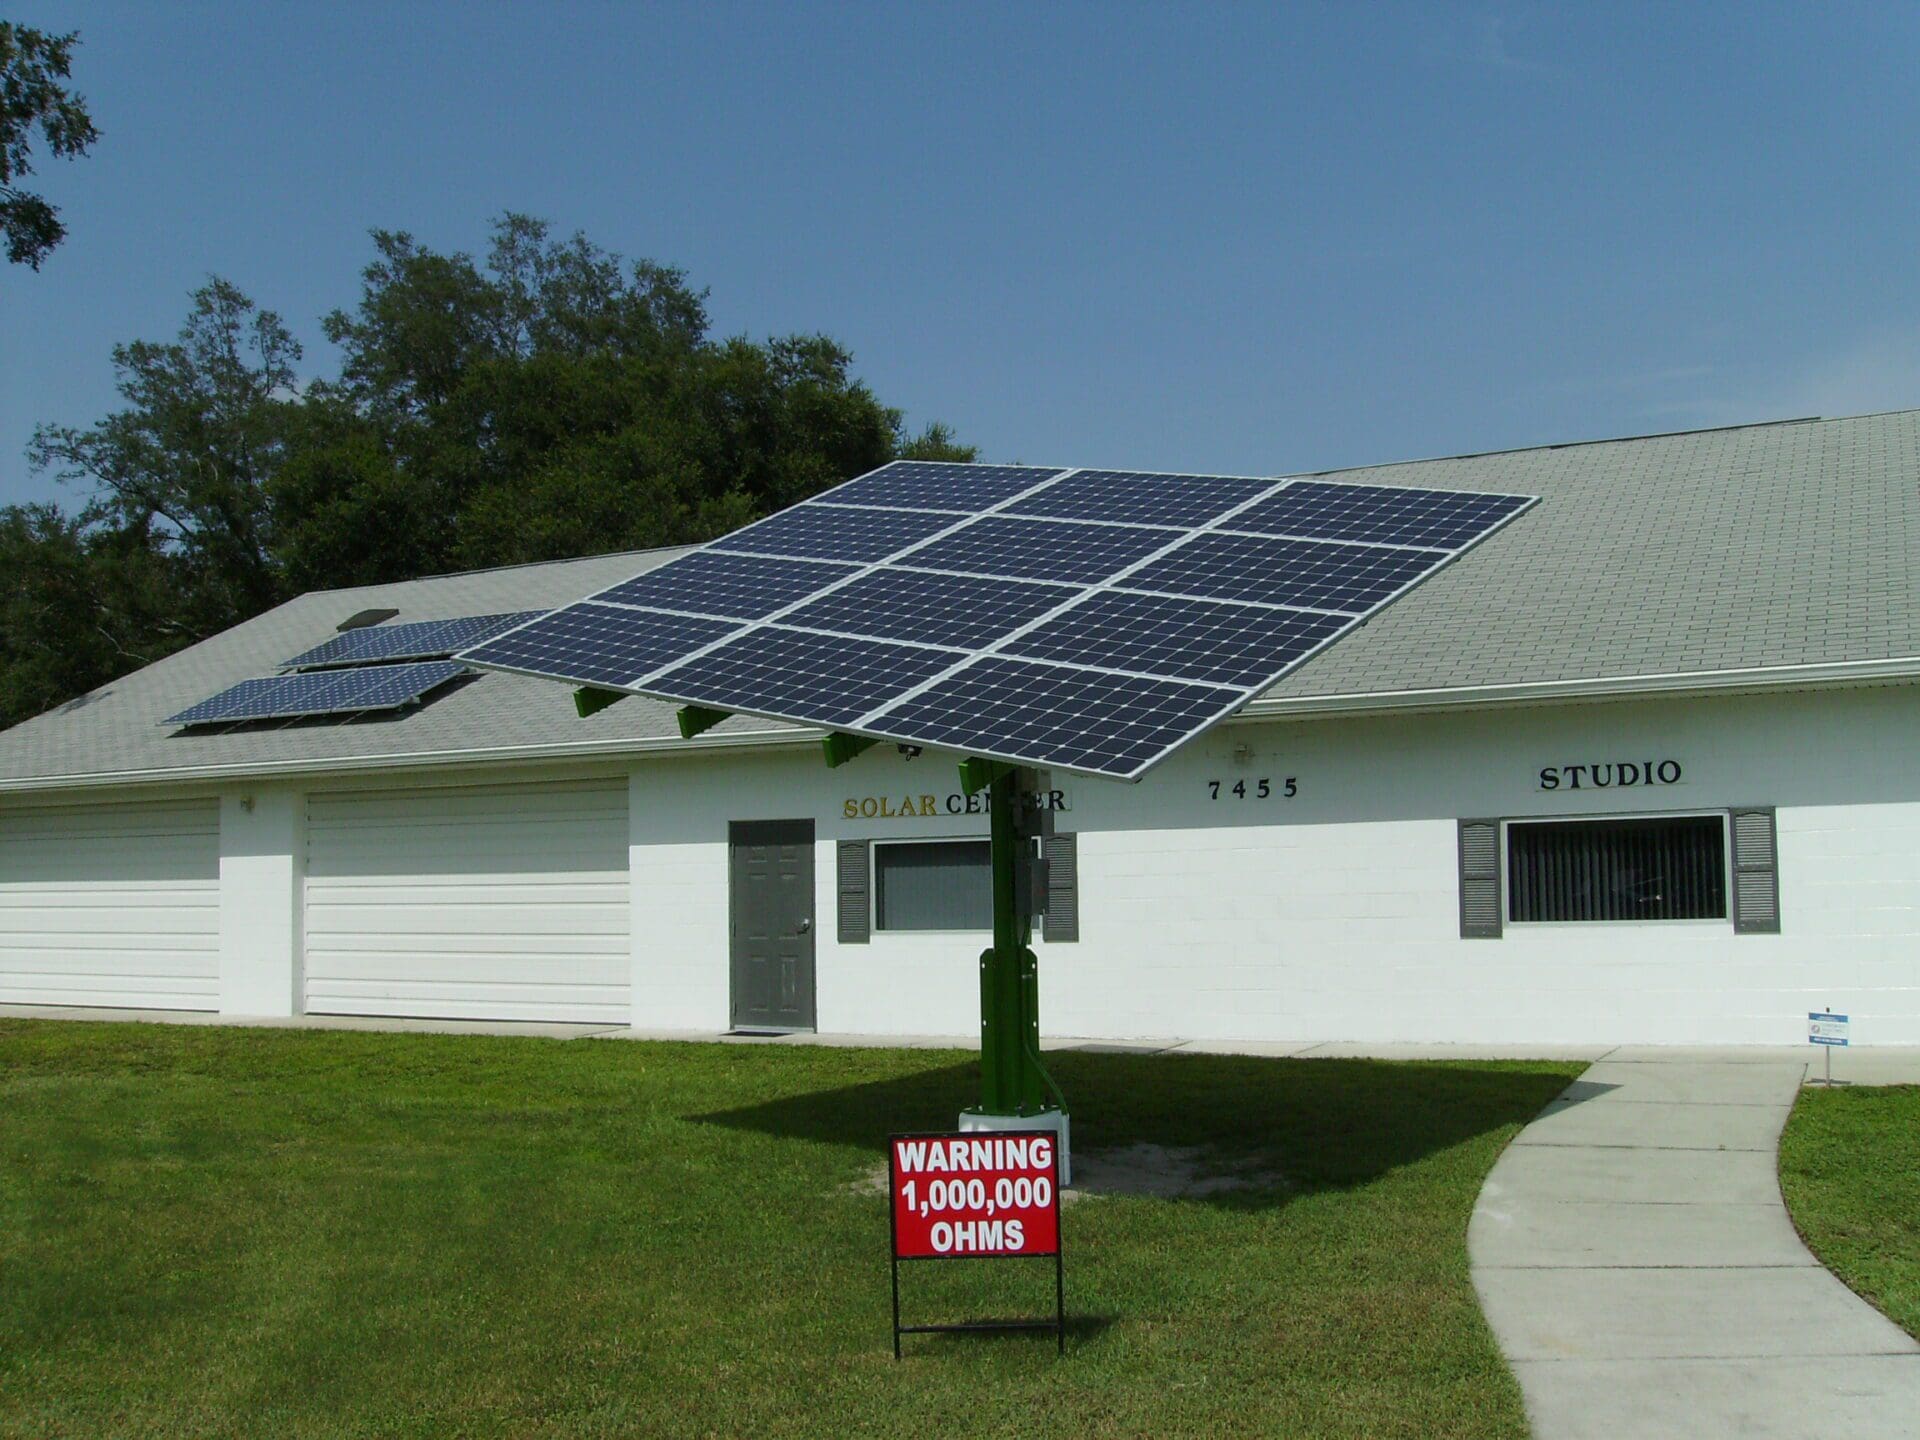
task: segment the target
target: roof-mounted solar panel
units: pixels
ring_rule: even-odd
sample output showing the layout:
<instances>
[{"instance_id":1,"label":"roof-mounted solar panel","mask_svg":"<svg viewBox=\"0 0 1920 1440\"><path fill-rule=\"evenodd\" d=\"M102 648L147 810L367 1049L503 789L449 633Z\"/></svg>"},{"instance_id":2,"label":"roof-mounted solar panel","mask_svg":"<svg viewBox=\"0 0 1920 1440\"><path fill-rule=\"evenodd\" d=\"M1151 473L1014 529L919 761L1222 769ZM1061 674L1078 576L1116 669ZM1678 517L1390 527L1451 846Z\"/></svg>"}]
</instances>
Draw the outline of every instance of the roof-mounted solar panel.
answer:
<instances>
[{"instance_id":1,"label":"roof-mounted solar panel","mask_svg":"<svg viewBox=\"0 0 1920 1440\"><path fill-rule=\"evenodd\" d=\"M1026 764L1132 780L1523 512L1535 497L1301 480L899 462L728 535L695 552L460 654L474 665Z\"/></svg>"},{"instance_id":2,"label":"roof-mounted solar panel","mask_svg":"<svg viewBox=\"0 0 1920 1440\"><path fill-rule=\"evenodd\" d=\"M370 666L350 669L312 671L246 680L166 719L167 725L192 726L362 713L398 709L415 703L470 670L462 664L444 660L421 663Z\"/></svg>"},{"instance_id":3,"label":"roof-mounted solar panel","mask_svg":"<svg viewBox=\"0 0 1920 1440\"><path fill-rule=\"evenodd\" d=\"M444 658L537 617L544 612L531 611L374 626L349 630L282 663L284 669L301 670L397 661Z\"/></svg>"}]
</instances>

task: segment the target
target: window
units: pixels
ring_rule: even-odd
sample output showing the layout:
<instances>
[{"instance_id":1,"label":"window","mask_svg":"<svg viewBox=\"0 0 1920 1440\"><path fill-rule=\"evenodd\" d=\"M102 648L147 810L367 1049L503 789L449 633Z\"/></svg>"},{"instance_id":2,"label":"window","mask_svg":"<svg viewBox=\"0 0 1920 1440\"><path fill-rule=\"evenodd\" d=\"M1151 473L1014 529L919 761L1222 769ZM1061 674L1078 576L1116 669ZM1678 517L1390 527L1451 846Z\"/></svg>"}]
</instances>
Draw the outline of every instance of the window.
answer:
<instances>
[{"instance_id":1,"label":"window","mask_svg":"<svg viewBox=\"0 0 1920 1440\"><path fill-rule=\"evenodd\" d=\"M876 929L887 931L991 931L993 922L990 845L987 840L944 840L940 841L877 843L873 848L875 884Z\"/></svg>"},{"instance_id":2,"label":"window","mask_svg":"<svg viewBox=\"0 0 1920 1440\"><path fill-rule=\"evenodd\" d=\"M1726 822L1722 814L1576 822L1508 823L1507 828L1508 915L1512 922L1567 921L1622 921L1727 919Z\"/></svg>"}]
</instances>

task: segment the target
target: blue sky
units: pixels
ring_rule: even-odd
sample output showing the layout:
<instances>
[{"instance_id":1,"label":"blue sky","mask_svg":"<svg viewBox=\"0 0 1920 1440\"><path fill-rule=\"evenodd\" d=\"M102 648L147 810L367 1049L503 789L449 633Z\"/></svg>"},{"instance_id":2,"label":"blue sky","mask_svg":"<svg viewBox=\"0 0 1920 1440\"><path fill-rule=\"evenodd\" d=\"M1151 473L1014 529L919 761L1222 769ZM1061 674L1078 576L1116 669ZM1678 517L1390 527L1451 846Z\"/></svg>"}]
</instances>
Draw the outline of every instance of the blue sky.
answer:
<instances>
[{"instance_id":1,"label":"blue sky","mask_svg":"<svg viewBox=\"0 0 1920 1440\"><path fill-rule=\"evenodd\" d=\"M852 347L860 375L915 422L943 418L995 460L1270 474L1607 435L1920 405L1920 85L1920 6L1147 6L113 5L17 0L12 19L84 34L75 75L104 134L90 159L42 163L36 180L73 232L40 272L0 266L0 503L61 494L21 453L35 422L89 423L115 404L108 351L117 340L171 337L194 286L219 273L288 319L317 374L332 367L318 317L354 300L370 227L405 228L436 248L482 247L489 217L511 207L691 272L723 332L826 331Z\"/></svg>"}]
</instances>

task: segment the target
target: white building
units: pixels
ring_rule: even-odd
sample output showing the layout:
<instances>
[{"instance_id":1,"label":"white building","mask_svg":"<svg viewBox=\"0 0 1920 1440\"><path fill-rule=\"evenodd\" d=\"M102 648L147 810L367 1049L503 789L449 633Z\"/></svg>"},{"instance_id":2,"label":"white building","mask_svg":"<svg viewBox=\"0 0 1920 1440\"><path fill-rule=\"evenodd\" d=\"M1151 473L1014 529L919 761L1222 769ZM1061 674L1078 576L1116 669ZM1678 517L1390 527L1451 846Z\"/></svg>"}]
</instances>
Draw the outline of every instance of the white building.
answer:
<instances>
[{"instance_id":1,"label":"white building","mask_svg":"<svg viewBox=\"0 0 1920 1440\"><path fill-rule=\"evenodd\" d=\"M1859 1041L1920 1044L1920 411L1527 450L1342 473L1349 481L1540 494L1542 503L1135 785L1056 776L1055 887L1041 956L1043 1028L1052 1035L1525 1042L1799 1042L1810 1009L1850 1011ZM309 595L0 735L0 1004L596 1021L713 1032L734 1025L967 1034L978 1018L977 953L986 941L985 820L961 799L952 756L876 750L829 770L814 733L742 719L683 743L670 708L633 698L581 721L565 686L491 673L397 713L218 729L167 727L164 717L285 661L367 609L398 611L389 624L558 606L681 553L654 551Z\"/></svg>"}]
</instances>

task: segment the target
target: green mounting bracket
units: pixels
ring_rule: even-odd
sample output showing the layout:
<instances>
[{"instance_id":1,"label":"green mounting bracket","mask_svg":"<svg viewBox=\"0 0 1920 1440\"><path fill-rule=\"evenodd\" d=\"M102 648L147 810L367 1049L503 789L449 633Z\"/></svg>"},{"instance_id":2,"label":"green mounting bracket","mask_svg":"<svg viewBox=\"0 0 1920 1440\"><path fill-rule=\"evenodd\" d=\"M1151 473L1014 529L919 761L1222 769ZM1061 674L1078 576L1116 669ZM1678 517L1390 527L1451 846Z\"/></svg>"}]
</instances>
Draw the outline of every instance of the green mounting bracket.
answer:
<instances>
[{"instance_id":1,"label":"green mounting bracket","mask_svg":"<svg viewBox=\"0 0 1920 1440\"><path fill-rule=\"evenodd\" d=\"M628 697L625 693L593 687L585 687L575 690L573 697L578 717L582 719L588 718Z\"/></svg>"},{"instance_id":2,"label":"green mounting bracket","mask_svg":"<svg viewBox=\"0 0 1920 1440\"><path fill-rule=\"evenodd\" d=\"M825 760L829 768L835 768L856 758L879 742L874 738L835 731L825 735L822 741Z\"/></svg>"},{"instance_id":3,"label":"green mounting bracket","mask_svg":"<svg viewBox=\"0 0 1920 1440\"><path fill-rule=\"evenodd\" d=\"M730 712L694 705L681 707L677 714L678 726L683 740L690 740L730 718Z\"/></svg>"},{"instance_id":4,"label":"green mounting bracket","mask_svg":"<svg viewBox=\"0 0 1920 1440\"><path fill-rule=\"evenodd\" d=\"M959 767L960 782L963 794L970 797L988 788L998 781L1015 773L1015 767L1002 761L972 757L960 761Z\"/></svg>"}]
</instances>

